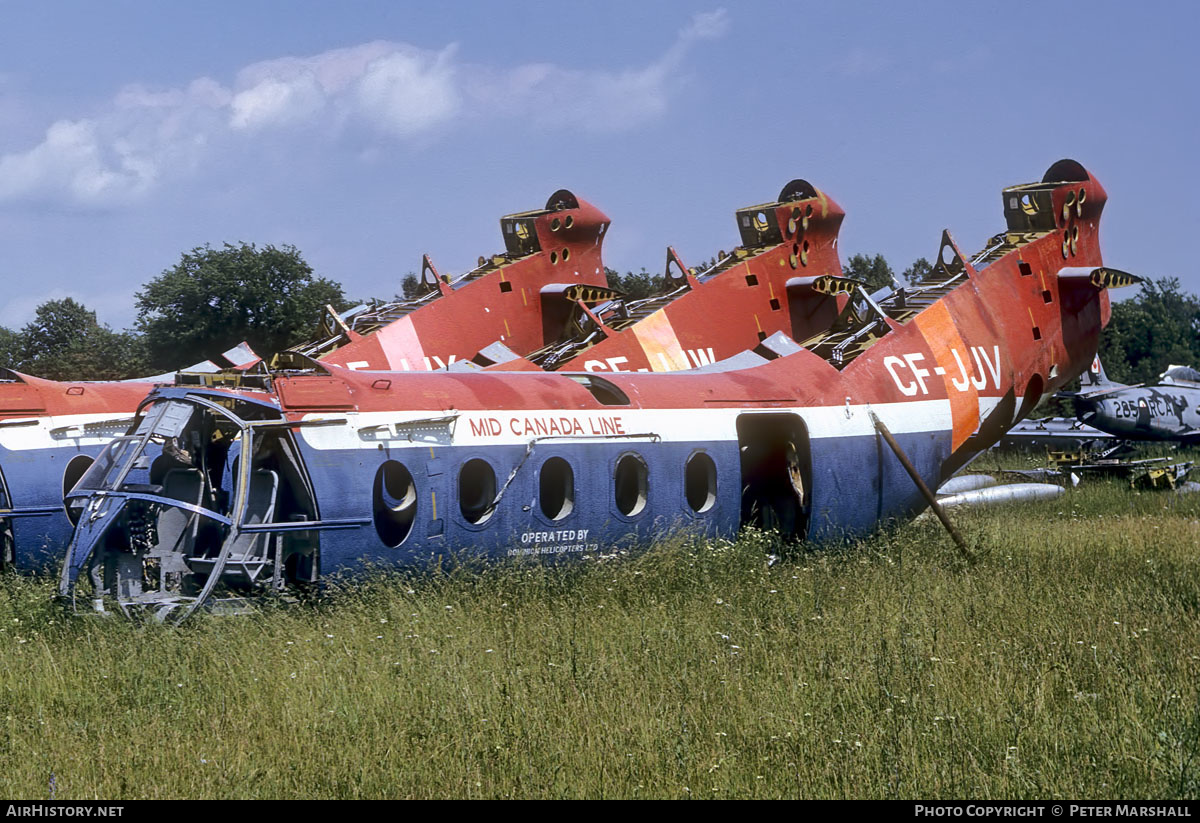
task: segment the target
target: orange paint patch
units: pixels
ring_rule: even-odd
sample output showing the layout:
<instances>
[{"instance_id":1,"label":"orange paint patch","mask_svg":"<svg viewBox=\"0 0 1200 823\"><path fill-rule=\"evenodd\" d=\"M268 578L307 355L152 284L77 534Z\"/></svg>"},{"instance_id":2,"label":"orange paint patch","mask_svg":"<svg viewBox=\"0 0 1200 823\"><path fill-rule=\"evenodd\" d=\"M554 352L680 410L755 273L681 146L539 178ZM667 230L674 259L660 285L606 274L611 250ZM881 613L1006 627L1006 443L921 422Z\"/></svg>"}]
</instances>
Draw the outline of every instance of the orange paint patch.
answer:
<instances>
[{"instance_id":1,"label":"orange paint patch","mask_svg":"<svg viewBox=\"0 0 1200 823\"><path fill-rule=\"evenodd\" d=\"M970 370L970 352L962 340L951 316L944 303L938 302L919 314L914 320L930 348L937 364L943 371L942 377L951 408L953 425L952 448L957 450L979 427L979 406L978 391L969 380L966 388L960 391L953 382L962 372L959 361L955 356L954 351L958 352L964 366Z\"/></svg>"},{"instance_id":2,"label":"orange paint patch","mask_svg":"<svg viewBox=\"0 0 1200 823\"><path fill-rule=\"evenodd\" d=\"M657 372L689 369L690 365L664 310L659 310L633 326L633 332L644 352L651 370Z\"/></svg>"}]
</instances>

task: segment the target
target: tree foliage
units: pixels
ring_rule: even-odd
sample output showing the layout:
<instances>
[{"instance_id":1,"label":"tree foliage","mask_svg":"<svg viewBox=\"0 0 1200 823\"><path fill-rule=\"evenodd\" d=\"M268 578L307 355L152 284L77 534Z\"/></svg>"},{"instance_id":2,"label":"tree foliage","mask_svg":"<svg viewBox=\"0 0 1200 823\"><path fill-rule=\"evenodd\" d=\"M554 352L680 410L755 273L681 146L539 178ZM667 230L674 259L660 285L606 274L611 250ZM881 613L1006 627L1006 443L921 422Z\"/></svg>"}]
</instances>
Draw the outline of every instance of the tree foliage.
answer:
<instances>
[{"instance_id":1,"label":"tree foliage","mask_svg":"<svg viewBox=\"0 0 1200 823\"><path fill-rule=\"evenodd\" d=\"M20 356L20 335L4 327L0 327L0 367L15 368Z\"/></svg>"},{"instance_id":2,"label":"tree foliage","mask_svg":"<svg viewBox=\"0 0 1200 823\"><path fill-rule=\"evenodd\" d=\"M894 274L892 269L882 254L877 254L872 257L861 254L851 256L842 269L845 276L864 281L868 292L872 292L881 288L893 286Z\"/></svg>"},{"instance_id":3,"label":"tree foliage","mask_svg":"<svg viewBox=\"0 0 1200 823\"><path fill-rule=\"evenodd\" d=\"M1178 278L1147 279L1133 298L1112 303L1112 320L1101 336L1100 354L1109 378L1121 382L1155 382L1160 374L1171 364L1182 364L1200 368L1200 297L1182 291Z\"/></svg>"},{"instance_id":4,"label":"tree foliage","mask_svg":"<svg viewBox=\"0 0 1200 823\"><path fill-rule=\"evenodd\" d=\"M136 296L138 312L137 328L143 333L152 365L157 369L179 368L207 358L245 340L262 356L282 350L310 335L325 304L344 308L342 287L336 283L316 276L294 246L256 248L255 244L226 244L218 250L206 245L183 254L179 263L146 285Z\"/></svg>"},{"instance_id":5,"label":"tree foliage","mask_svg":"<svg viewBox=\"0 0 1200 823\"><path fill-rule=\"evenodd\" d=\"M137 376L145 370L145 353L141 341L136 335L126 332L114 332L107 325L98 323L95 313L71 298L44 302L37 308L34 321L26 325L18 335L12 335L12 349L15 355L12 368L49 379L64 380L114 380Z\"/></svg>"},{"instance_id":6,"label":"tree foliage","mask_svg":"<svg viewBox=\"0 0 1200 823\"><path fill-rule=\"evenodd\" d=\"M396 297L406 300L411 300L424 295L428 292L428 287L423 287L416 273L409 271L402 280L402 292Z\"/></svg>"},{"instance_id":7,"label":"tree foliage","mask_svg":"<svg viewBox=\"0 0 1200 823\"><path fill-rule=\"evenodd\" d=\"M661 275L652 275L643 267L638 273L628 272L624 275L619 274L616 270L606 267L605 271L608 287L620 292L629 300L639 300L660 293L664 289L666 284L665 277Z\"/></svg>"},{"instance_id":8,"label":"tree foliage","mask_svg":"<svg viewBox=\"0 0 1200 823\"><path fill-rule=\"evenodd\" d=\"M921 282L933 269L933 264L925 258L921 257L914 261L908 268L904 270L901 276L906 283L910 285L915 285Z\"/></svg>"}]
</instances>

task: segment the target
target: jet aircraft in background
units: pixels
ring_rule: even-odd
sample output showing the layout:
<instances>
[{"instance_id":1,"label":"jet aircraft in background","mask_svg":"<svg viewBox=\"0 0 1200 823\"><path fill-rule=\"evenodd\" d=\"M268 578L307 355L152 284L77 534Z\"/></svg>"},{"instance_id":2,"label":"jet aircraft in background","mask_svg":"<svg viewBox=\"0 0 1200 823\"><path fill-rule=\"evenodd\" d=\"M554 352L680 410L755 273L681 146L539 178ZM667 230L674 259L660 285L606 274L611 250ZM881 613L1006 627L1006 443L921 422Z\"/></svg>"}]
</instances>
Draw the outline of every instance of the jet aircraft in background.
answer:
<instances>
[{"instance_id":1,"label":"jet aircraft in background","mask_svg":"<svg viewBox=\"0 0 1200 823\"><path fill-rule=\"evenodd\" d=\"M1098 355L1083 377L1080 392L1067 395L1072 400L1078 419L1085 424L1123 439L1149 441L1174 441L1192 444L1200 443L1200 372L1188 366L1172 365L1161 375L1159 384L1149 386L1141 384L1125 385L1109 380Z\"/></svg>"}]
</instances>

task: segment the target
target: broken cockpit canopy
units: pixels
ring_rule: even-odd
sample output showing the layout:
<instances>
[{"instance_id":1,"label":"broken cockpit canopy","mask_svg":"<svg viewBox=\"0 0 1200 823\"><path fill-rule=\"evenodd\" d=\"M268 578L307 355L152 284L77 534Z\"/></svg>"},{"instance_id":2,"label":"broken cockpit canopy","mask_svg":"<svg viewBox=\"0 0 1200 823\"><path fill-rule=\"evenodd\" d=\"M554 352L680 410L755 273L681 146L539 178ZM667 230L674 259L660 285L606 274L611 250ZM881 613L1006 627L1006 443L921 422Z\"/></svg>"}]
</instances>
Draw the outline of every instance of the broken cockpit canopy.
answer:
<instances>
[{"instance_id":1,"label":"broken cockpit canopy","mask_svg":"<svg viewBox=\"0 0 1200 823\"><path fill-rule=\"evenodd\" d=\"M1200 385L1200 372L1193 368L1181 365L1171 365L1160 377L1163 383L1174 385Z\"/></svg>"},{"instance_id":2,"label":"broken cockpit canopy","mask_svg":"<svg viewBox=\"0 0 1200 823\"><path fill-rule=\"evenodd\" d=\"M61 591L75 602L90 600L95 610L104 611L114 603L124 612L148 611L160 617L184 617L216 592L218 600L233 600L242 589L315 578L316 538L301 525L317 520L316 504L289 428L275 407L254 401L214 402L200 394L174 394L151 405L133 433L109 444L67 498L79 522L64 567Z\"/></svg>"}]
</instances>

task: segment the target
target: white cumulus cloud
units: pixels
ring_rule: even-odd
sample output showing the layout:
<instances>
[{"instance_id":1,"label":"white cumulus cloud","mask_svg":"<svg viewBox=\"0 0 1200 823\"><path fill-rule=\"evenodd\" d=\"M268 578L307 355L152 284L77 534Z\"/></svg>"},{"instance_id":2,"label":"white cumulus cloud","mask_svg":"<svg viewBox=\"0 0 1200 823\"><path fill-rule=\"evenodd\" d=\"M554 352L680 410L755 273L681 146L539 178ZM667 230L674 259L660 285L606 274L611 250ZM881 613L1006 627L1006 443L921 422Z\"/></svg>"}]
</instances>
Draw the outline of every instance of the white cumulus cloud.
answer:
<instances>
[{"instance_id":1,"label":"white cumulus cloud","mask_svg":"<svg viewBox=\"0 0 1200 823\"><path fill-rule=\"evenodd\" d=\"M503 67L462 60L455 46L432 50L409 44L378 41L302 57L288 57L254 63L240 70L230 87L204 76L181 88L126 87L92 117L57 120L34 147L0 156L0 202L37 199L100 207L118 205L143 196L170 176L190 171L207 160L207 147L218 138L252 141L308 129L332 141L349 129L376 142L416 140L449 126L465 128L507 121L515 128L586 129L609 132L634 129L663 116L682 80L683 62L697 43L722 36L729 24L725 11L695 14L658 59L644 66L612 70L581 70L542 62Z\"/></svg>"},{"instance_id":2,"label":"white cumulus cloud","mask_svg":"<svg viewBox=\"0 0 1200 823\"><path fill-rule=\"evenodd\" d=\"M355 84L354 104L361 115L373 121L384 131L402 137L409 137L428 130L453 118L462 106L453 57L456 50L452 47L433 55L412 49L401 49L371 62Z\"/></svg>"},{"instance_id":3,"label":"white cumulus cloud","mask_svg":"<svg viewBox=\"0 0 1200 823\"><path fill-rule=\"evenodd\" d=\"M97 122L85 119L76 121L62 120L54 123L47 130L43 142L26 152L7 155L0 159L0 199L11 199L27 195L55 196L62 195L73 201L86 204L109 198L119 199L140 193L151 185L155 176L153 163L133 151L127 141L115 142L107 148L99 137Z\"/></svg>"},{"instance_id":4,"label":"white cumulus cloud","mask_svg":"<svg viewBox=\"0 0 1200 823\"><path fill-rule=\"evenodd\" d=\"M306 76L289 80L267 79L233 97L231 105L231 126L236 129L253 129L270 126L288 125L308 120L323 109L327 100L313 77Z\"/></svg>"}]
</instances>

